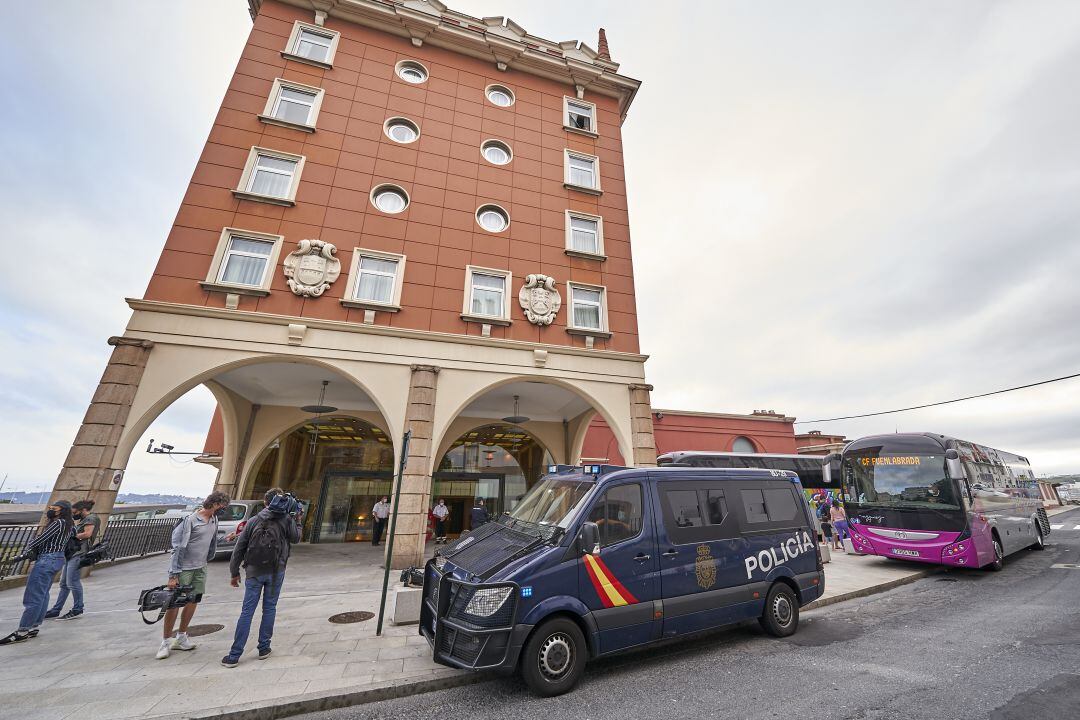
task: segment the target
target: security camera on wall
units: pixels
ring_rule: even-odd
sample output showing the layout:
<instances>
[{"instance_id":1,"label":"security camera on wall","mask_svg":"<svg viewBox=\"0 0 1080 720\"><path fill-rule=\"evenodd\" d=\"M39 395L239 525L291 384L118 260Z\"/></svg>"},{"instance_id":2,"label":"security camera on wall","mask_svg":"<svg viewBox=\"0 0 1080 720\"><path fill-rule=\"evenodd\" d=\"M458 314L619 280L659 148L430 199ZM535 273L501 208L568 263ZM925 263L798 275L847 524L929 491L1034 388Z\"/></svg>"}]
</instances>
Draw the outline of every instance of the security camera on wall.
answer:
<instances>
[{"instance_id":1,"label":"security camera on wall","mask_svg":"<svg viewBox=\"0 0 1080 720\"><path fill-rule=\"evenodd\" d=\"M662 420L664 417L664 413L659 411L654 413L654 416L656 420Z\"/></svg>"}]
</instances>

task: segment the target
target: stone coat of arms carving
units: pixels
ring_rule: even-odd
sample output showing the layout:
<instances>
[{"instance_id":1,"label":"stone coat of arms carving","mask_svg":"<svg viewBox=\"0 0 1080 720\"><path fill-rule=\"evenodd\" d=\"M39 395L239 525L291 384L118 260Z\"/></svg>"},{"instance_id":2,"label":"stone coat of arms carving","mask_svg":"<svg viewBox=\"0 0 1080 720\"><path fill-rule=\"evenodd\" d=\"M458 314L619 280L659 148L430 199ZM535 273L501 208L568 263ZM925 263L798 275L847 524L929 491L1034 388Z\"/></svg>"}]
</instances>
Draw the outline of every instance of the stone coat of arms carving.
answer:
<instances>
[{"instance_id":1,"label":"stone coat of arms carving","mask_svg":"<svg viewBox=\"0 0 1080 720\"><path fill-rule=\"evenodd\" d=\"M530 274L526 276L526 281L519 292L519 302L529 322L541 326L548 326L553 322L561 306L561 295L555 287L555 279L542 274Z\"/></svg>"},{"instance_id":2,"label":"stone coat of arms carving","mask_svg":"<svg viewBox=\"0 0 1080 720\"><path fill-rule=\"evenodd\" d=\"M297 249L288 255L284 261L284 272L288 280L288 284L293 293L302 297L320 297L340 275L340 262L335 255L336 245L316 239L304 239L299 242Z\"/></svg>"},{"instance_id":3,"label":"stone coat of arms carving","mask_svg":"<svg viewBox=\"0 0 1080 720\"><path fill-rule=\"evenodd\" d=\"M698 586L704 590L711 588L716 582L717 574L716 561L711 555L709 545L702 544L697 546L697 557L695 562L696 578Z\"/></svg>"}]
</instances>

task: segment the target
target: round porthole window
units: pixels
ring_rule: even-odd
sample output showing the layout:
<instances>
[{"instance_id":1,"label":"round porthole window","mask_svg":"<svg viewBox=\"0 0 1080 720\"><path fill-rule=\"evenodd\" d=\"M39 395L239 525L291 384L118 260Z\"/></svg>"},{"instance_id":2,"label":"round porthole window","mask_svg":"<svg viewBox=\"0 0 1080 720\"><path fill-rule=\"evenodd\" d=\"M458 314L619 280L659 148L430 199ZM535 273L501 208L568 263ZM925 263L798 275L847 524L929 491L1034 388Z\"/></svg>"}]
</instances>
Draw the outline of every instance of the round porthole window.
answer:
<instances>
[{"instance_id":1,"label":"round porthole window","mask_svg":"<svg viewBox=\"0 0 1080 720\"><path fill-rule=\"evenodd\" d=\"M482 156L489 162L496 165L504 165L509 163L512 158L512 153L508 145L496 140L489 140L482 144Z\"/></svg>"},{"instance_id":2,"label":"round porthole window","mask_svg":"<svg viewBox=\"0 0 1080 720\"><path fill-rule=\"evenodd\" d=\"M477 220L481 227L490 232L501 232L507 229L509 222L509 218L505 210L498 206L494 205L484 205L479 208L477 212Z\"/></svg>"},{"instance_id":3,"label":"round porthole window","mask_svg":"<svg viewBox=\"0 0 1080 720\"><path fill-rule=\"evenodd\" d=\"M372 201L376 208L383 212L390 214L396 214L405 210L409 202L408 197L405 191L398 187L390 185L383 185L374 189L372 193Z\"/></svg>"},{"instance_id":4,"label":"round porthole window","mask_svg":"<svg viewBox=\"0 0 1080 720\"><path fill-rule=\"evenodd\" d=\"M408 120L403 118L392 118L386 122L385 129L386 135L392 140L398 143L406 144L415 141L419 136L419 129L415 124Z\"/></svg>"},{"instance_id":5,"label":"round porthole window","mask_svg":"<svg viewBox=\"0 0 1080 720\"><path fill-rule=\"evenodd\" d=\"M486 95L489 101L493 104L500 107L510 107L514 102L514 95L512 91L505 87L500 85L490 85L486 90Z\"/></svg>"},{"instance_id":6,"label":"round porthole window","mask_svg":"<svg viewBox=\"0 0 1080 720\"><path fill-rule=\"evenodd\" d=\"M420 84L426 81L428 77L427 69L419 63L412 61L404 61L398 63L396 71L399 77L405 81L414 84Z\"/></svg>"}]
</instances>

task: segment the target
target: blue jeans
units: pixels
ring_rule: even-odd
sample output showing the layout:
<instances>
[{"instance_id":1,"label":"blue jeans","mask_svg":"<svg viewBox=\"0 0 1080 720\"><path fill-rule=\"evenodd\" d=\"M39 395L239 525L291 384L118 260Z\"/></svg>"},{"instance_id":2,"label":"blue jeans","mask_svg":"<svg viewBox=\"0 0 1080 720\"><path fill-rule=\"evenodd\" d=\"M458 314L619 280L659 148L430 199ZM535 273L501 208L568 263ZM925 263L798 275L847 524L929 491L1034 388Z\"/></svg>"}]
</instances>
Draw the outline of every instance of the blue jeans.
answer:
<instances>
[{"instance_id":1,"label":"blue jeans","mask_svg":"<svg viewBox=\"0 0 1080 720\"><path fill-rule=\"evenodd\" d=\"M27 578L23 598L24 609L19 624L19 631L24 632L38 627L42 624L48 607L49 593L55 574L64 567L65 559L63 552L42 554L35 563Z\"/></svg>"},{"instance_id":2,"label":"blue jeans","mask_svg":"<svg viewBox=\"0 0 1080 720\"><path fill-rule=\"evenodd\" d=\"M75 556L65 563L61 576L60 589L52 609L58 612L62 610L70 592L73 597L73 611L80 613L84 611L83 594L83 588L81 580L81 556Z\"/></svg>"},{"instance_id":3,"label":"blue jeans","mask_svg":"<svg viewBox=\"0 0 1080 720\"><path fill-rule=\"evenodd\" d=\"M233 644L229 653L229 658L238 659L242 654L249 635L251 622L262 595L262 616L259 629L258 650L269 650L270 646L276 614L276 606L283 582L285 573L282 571L275 574L267 574L245 579L245 594L241 614L237 622Z\"/></svg>"}]
</instances>

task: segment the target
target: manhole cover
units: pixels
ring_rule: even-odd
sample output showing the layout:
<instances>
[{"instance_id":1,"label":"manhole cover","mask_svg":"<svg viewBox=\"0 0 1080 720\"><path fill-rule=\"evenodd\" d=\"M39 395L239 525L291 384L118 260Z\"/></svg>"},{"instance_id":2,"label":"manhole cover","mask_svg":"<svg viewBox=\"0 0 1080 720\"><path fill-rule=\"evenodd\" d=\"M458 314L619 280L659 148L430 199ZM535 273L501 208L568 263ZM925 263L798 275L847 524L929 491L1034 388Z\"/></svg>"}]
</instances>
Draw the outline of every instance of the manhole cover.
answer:
<instances>
[{"instance_id":1,"label":"manhole cover","mask_svg":"<svg viewBox=\"0 0 1080 720\"><path fill-rule=\"evenodd\" d=\"M188 632L188 636L202 636L223 630L225 626L218 624L189 625Z\"/></svg>"},{"instance_id":2,"label":"manhole cover","mask_svg":"<svg viewBox=\"0 0 1080 720\"><path fill-rule=\"evenodd\" d=\"M373 613L365 611L351 611L334 615L328 618L331 623L340 624L346 624L360 622L368 620L374 617Z\"/></svg>"}]
</instances>

